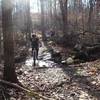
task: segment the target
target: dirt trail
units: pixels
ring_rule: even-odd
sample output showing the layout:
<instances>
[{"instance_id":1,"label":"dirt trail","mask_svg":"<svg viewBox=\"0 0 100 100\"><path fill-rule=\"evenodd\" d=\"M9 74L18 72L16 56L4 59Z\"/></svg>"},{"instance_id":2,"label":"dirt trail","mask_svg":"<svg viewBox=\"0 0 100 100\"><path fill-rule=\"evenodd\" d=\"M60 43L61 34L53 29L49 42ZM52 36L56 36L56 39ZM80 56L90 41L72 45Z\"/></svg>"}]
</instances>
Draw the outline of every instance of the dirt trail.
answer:
<instances>
[{"instance_id":1,"label":"dirt trail","mask_svg":"<svg viewBox=\"0 0 100 100\"><path fill-rule=\"evenodd\" d=\"M55 100L100 100L100 71L95 68L93 73L92 68L94 68L94 65L97 66L100 68L100 64L99 62L100 60L95 62L89 62L81 64L78 67L65 65L59 65L55 63L54 62L49 60L51 56L49 52L48 53L46 46L45 48L44 46L40 48L39 57L39 59L41 60L37 61L37 66L34 67L32 64L33 64L32 57L26 60L25 64L23 64L21 68L17 70L17 73L21 73L20 72L22 73L18 75L18 77L21 83L22 83L27 87L28 87L33 90L40 92L43 95L47 96L48 98L53 97L51 98L55 98ZM96 65L95 64L96 62Z\"/></svg>"}]
</instances>

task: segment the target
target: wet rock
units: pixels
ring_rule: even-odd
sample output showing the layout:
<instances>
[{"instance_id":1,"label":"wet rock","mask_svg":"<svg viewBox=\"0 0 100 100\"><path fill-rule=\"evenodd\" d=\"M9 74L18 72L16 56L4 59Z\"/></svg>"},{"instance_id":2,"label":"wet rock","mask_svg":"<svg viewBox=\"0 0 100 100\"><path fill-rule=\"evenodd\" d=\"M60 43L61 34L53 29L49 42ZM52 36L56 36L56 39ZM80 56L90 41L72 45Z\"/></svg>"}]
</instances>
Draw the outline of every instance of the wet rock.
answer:
<instances>
[{"instance_id":1,"label":"wet rock","mask_svg":"<svg viewBox=\"0 0 100 100\"><path fill-rule=\"evenodd\" d=\"M89 100L89 97L87 93L85 92L81 92L81 95L79 96L79 100Z\"/></svg>"},{"instance_id":2,"label":"wet rock","mask_svg":"<svg viewBox=\"0 0 100 100\"><path fill-rule=\"evenodd\" d=\"M70 96L74 97L75 95L75 93L71 93Z\"/></svg>"},{"instance_id":3,"label":"wet rock","mask_svg":"<svg viewBox=\"0 0 100 100\"><path fill-rule=\"evenodd\" d=\"M24 74L27 75L28 73L28 71L25 71Z\"/></svg>"},{"instance_id":4,"label":"wet rock","mask_svg":"<svg viewBox=\"0 0 100 100\"><path fill-rule=\"evenodd\" d=\"M23 71L21 70L20 69L17 73L18 75L22 75Z\"/></svg>"},{"instance_id":5,"label":"wet rock","mask_svg":"<svg viewBox=\"0 0 100 100\"><path fill-rule=\"evenodd\" d=\"M73 64L74 63L74 59L71 57L69 57L66 61L67 64Z\"/></svg>"},{"instance_id":6,"label":"wet rock","mask_svg":"<svg viewBox=\"0 0 100 100\"><path fill-rule=\"evenodd\" d=\"M11 96L10 100L16 100L16 98L12 97Z\"/></svg>"},{"instance_id":7,"label":"wet rock","mask_svg":"<svg viewBox=\"0 0 100 100\"><path fill-rule=\"evenodd\" d=\"M96 84L96 81L94 81L90 82L94 85Z\"/></svg>"}]
</instances>

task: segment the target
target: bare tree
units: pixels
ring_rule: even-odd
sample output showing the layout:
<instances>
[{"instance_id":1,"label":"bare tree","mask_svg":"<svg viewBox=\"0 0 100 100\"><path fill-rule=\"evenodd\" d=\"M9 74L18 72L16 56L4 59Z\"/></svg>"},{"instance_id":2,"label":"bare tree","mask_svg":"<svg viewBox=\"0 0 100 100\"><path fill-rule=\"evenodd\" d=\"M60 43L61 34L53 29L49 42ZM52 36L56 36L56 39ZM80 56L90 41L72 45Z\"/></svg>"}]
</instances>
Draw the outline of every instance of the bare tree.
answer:
<instances>
[{"instance_id":1,"label":"bare tree","mask_svg":"<svg viewBox=\"0 0 100 100\"><path fill-rule=\"evenodd\" d=\"M44 4L45 0L40 0L41 10L41 26L42 36L43 38L41 39L46 40L45 33L44 35L45 31L45 21L44 17L45 19L44 13L45 15L44 10Z\"/></svg>"},{"instance_id":2,"label":"bare tree","mask_svg":"<svg viewBox=\"0 0 100 100\"><path fill-rule=\"evenodd\" d=\"M67 34L66 33L68 30L68 26L67 21L68 23L67 16L67 6L68 0L59 0L61 12L62 14L63 27L63 32L66 36Z\"/></svg>"},{"instance_id":3,"label":"bare tree","mask_svg":"<svg viewBox=\"0 0 100 100\"><path fill-rule=\"evenodd\" d=\"M96 2L96 31L99 31L100 33L100 0L95 0Z\"/></svg>"},{"instance_id":4,"label":"bare tree","mask_svg":"<svg viewBox=\"0 0 100 100\"><path fill-rule=\"evenodd\" d=\"M32 22L30 14L30 0L25 0L27 1L26 4L26 11L27 23L27 32L29 35L29 37L31 37L32 29Z\"/></svg>"},{"instance_id":5,"label":"bare tree","mask_svg":"<svg viewBox=\"0 0 100 100\"><path fill-rule=\"evenodd\" d=\"M55 0L54 3L54 25L56 29L57 27L57 0Z\"/></svg>"},{"instance_id":6,"label":"bare tree","mask_svg":"<svg viewBox=\"0 0 100 100\"><path fill-rule=\"evenodd\" d=\"M88 25L88 29L91 33L92 30L92 26L93 18L93 9L95 1L96 0L89 0L89 6L90 4L89 12L88 23L89 27Z\"/></svg>"},{"instance_id":7,"label":"bare tree","mask_svg":"<svg viewBox=\"0 0 100 100\"><path fill-rule=\"evenodd\" d=\"M13 6L12 2L14 1L10 0L2 0L2 26L3 30L4 44L4 79L8 81L15 82L15 83L19 81L18 80L15 72L14 59L14 40L13 31L12 18L12 14Z\"/></svg>"},{"instance_id":8,"label":"bare tree","mask_svg":"<svg viewBox=\"0 0 100 100\"><path fill-rule=\"evenodd\" d=\"M1 50L2 52L1 43L2 43L1 38L2 26L1 18L2 20L1 16L2 18L1 9L0 11L0 64L1 62ZM1 8L1 1L0 3L0 10Z\"/></svg>"},{"instance_id":9,"label":"bare tree","mask_svg":"<svg viewBox=\"0 0 100 100\"><path fill-rule=\"evenodd\" d=\"M1 62L1 54L2 50L1 43L2 43L1 38L1 30L0 33L0 64Z\"/></svg>"}]
</instances>

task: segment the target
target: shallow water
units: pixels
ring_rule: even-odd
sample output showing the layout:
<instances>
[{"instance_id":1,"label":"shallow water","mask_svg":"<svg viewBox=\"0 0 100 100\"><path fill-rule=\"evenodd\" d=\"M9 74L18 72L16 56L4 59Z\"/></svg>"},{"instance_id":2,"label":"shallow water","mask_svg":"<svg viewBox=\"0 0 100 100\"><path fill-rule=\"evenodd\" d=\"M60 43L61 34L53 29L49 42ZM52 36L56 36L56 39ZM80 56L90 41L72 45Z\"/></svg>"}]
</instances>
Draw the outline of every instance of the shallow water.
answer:
<instances>
[{"instance_id":1,"label":"shallow water","mask_svg":"<svg viewBox=\"0 0 100 100\"><path fill-rule=\"evenodd\" d=\"M40 48L39 56L38 59L40 60L36 60L36 65L39 67L52 67L56 66L56 62L55 64L54 61L49 60L51 59L51 54L48 52L44 52L43 54ZM25 63L26 66L33 66L33 58L31 57L27 59Z\"/></svg>"}]
</instances>

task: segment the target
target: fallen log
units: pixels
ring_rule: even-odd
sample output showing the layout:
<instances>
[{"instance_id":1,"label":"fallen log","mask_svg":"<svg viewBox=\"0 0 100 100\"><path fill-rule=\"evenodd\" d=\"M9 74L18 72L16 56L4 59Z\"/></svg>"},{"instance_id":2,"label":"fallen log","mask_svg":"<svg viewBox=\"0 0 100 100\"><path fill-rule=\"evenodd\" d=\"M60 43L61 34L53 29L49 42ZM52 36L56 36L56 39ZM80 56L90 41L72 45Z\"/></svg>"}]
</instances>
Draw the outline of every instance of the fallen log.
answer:
<instances>
[{"instance_id":1,"label":"fallen log","mask_svg":"<svg viewBox=\"0 0 100 100\"><path fill-rule=\"evenodd\" d=\"M34 96L33 97L37 99L35 100L40 100L42 98L44 100L55 100L57 99L50 98L43 96L42 95L38 93L25 88L26 87L22 87L17 84L9 82L4 80L0 80L0 84L4 84L10 86L10 87L19 89L25 92L30 96Z\"/></svg>"},{"instance_id":2,"label":"fallen log","mask_svg":"<svg viewBox=\"0 0 100 100\"><path fill-rule=\"evenodd\" d=\"M95 54L100 53L100 45L95 45L97 46L86 47L87 53L90 54Z\"/></svg>"},{"instance_id":3,"label":"fallen log","mask_svg":"<svg viewBox=\"0 0 100 100\"><path fill-rule=\"evenodd\" d=\"M97 60L95 59L100 58L100 45L87 46L85 45L83 46L81 46L75 47L73 51L75 52L74 55L75 55L75 59L78 59L86 61Z\"/></svg>"}]
</instances>

